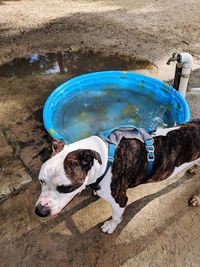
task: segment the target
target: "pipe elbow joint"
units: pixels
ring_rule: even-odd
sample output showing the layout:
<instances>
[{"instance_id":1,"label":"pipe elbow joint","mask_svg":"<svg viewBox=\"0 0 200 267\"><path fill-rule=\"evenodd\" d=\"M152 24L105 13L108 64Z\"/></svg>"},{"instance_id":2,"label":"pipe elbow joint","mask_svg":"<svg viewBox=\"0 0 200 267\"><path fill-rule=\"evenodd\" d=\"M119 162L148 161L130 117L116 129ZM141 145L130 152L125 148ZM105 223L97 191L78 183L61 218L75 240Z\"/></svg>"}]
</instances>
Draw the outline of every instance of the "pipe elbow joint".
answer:
<instances>
[{"instance_id":1,"label":"pipe elbow joint","mask_svg":"<svg viewBox=\"0 0 200 267\"><path fill-rule=\"evenodd\" d=\"M181 61L180 59L180 64L185 68L190 68L191 70L193 63L193 58L191 54L189 53L182 52L184 53L180 53Z\"/></svg>"}]
</instances>

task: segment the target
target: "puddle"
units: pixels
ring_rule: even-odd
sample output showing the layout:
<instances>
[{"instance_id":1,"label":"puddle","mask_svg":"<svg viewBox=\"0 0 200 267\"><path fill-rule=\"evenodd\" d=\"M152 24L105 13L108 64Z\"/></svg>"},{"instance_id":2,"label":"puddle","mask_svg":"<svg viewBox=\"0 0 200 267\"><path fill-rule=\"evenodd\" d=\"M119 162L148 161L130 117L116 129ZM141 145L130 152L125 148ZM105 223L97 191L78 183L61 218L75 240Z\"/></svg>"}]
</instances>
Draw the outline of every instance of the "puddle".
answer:
<instances>
[{"instance_id":1,"label":"puddle","mask_svg":"<svg viewBox=\"0 0 200 267\"><path fill-rule=\"evenodd\" d=\"M62 52L41 54L36 53L26 57L21 58L17 58L10 62L4 64L0 66L0 77L4 77L19 76L19 77L41 75L64 74L69 74L73 76L91 72L106 70L125 70L148 69L152 69L156 67L147 60L139 58L133 58L125 56L113 55L108 56L101 53L97 53L89 52L85 53L81 52L63 51Z\"/></svg>"}]
</instances>

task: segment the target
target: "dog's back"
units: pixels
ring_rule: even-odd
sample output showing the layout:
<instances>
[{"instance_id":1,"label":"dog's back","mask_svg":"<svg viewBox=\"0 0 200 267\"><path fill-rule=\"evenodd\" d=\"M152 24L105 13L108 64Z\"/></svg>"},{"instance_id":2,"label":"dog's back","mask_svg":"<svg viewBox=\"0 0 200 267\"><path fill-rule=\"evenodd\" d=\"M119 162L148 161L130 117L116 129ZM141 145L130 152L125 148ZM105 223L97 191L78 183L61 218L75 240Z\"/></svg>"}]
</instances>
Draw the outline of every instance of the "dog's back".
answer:
<instances>
[{"instance_id":1,"label":"dog's back","mask_svg":"<svg viewBox=\"0 0 200 267\"><path fill-rule=\"evenodd\" d=\"M194 119L194 120L176 127L163 136L159 135L154 137L155 157L154 165L152 174L148 177L145 176L147 165L147 154L145 146L143 143L135 139L129 139L123 138L117 148L112 169L112 180L111 187L113 196L123 202L123 195L127 188L136 186L142 183L162 181L167 178L172 174L176 167L180 166L185 163L194 161L200 157L200 119Z\"/></svg>"}]
</instances>

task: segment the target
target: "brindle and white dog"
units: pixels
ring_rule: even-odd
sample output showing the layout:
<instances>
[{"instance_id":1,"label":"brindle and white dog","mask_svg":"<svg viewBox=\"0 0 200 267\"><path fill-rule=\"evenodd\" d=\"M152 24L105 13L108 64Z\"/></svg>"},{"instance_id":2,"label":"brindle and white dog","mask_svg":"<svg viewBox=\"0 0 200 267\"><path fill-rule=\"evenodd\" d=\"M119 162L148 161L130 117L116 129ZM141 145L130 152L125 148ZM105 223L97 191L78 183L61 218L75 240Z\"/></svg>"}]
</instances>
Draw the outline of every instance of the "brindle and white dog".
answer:
<instances>
[{"instance_id":1,"label":"brindle and white dog","mask_svg":"<svg viewBox=\"0 0 200 267\"><path fill-rule=\"evenodd\" d=\"M153 135L155 151L155 158L153 172L147 179L144 179L147 165L147 152L143 143L137 139L129 139L123 138L117 147L115 154L113 163L106 175L100 183L100 188L97 192L98 195L109 202L112 208L112 219L104 223L101 228L103 232L112 233L120 222L128 200L126 193L128 188L137 186L142 183L161 181L177 173L185 168L199 163L200 155L200 119L196 119L176 127L165 129L158 129ZM63 142L54 142L53 156L42 165L39 175L39 179L42 186L41 194L36 204L36 214L43 217L47 216L56 217L68 203L88 185L93 184L105 171L108 159L108 148L105 142L99 136L93 136L68 145L63 145ZM191 205L199 205L198 196L191 199Z\"/></svg>"}]
</instances>

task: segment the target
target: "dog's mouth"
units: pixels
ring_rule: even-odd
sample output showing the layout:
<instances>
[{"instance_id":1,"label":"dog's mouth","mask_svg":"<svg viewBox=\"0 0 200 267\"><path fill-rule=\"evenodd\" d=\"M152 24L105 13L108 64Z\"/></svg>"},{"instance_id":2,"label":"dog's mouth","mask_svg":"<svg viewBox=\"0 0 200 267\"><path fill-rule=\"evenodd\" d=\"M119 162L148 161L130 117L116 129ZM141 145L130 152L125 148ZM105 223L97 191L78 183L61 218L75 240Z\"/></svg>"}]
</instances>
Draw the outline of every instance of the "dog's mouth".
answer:
<instances>
[{"instance_id":1,"label":"dog's mouth","mask_svg":"<svg viewBox=\"0 0 200 267\"><path fill-rule=\"evenodd\" d=\"M57 213L50 216L53 220L54 219L58 217L66 206L62 208L61 211L60 211Z\"/></svg>"},{"instance_id":2,"label":"dog's mouth","mask_svg":"<svg viewBox=\"0 0 200 267\"><path fill-rule=\"evenodd\" d=\"M57 213L50 215L50 218L53 219L57 218L61 213L65 207L61 209L62 210Z\"/></svg>"},{"instance_id":3,"label":"dog's mouth","mask_svg":"<svg viewBox=\"0 0 200 267\"><path fill-rule=\"evenodd\" d=\"M60 213L57 213L53 215L51 215L51 218L54 219L62 212L58 212Z\"/></svg>"},{"instance_id":4,"label":"dog's mouth","mask_svg":"<svg viewBox=\"0 0 200 267\"><path fill-rule=\"evenodd\" d=\"M70 202L71 204L71 202L75 197L81 193L82 192L78 192L69 202L66 206L62 208L61 211L55 214L51 215L51 218L54 219L59 216L57 215L61 215L60 214L63 210Z\"/></svg>"}]
</instances>

